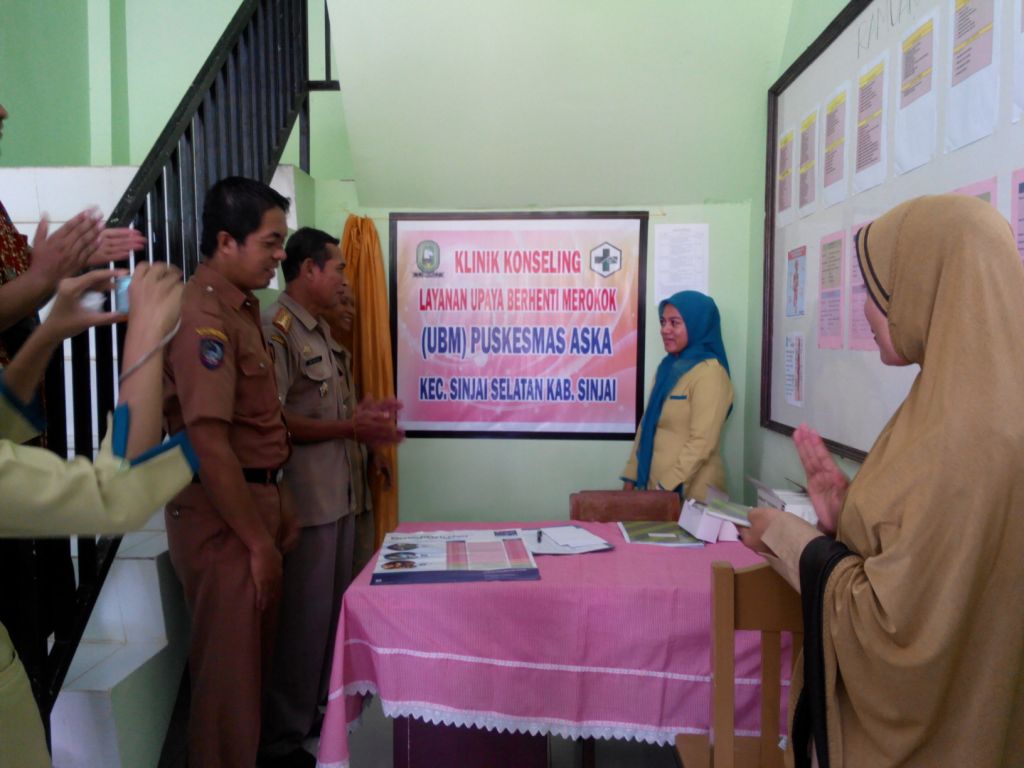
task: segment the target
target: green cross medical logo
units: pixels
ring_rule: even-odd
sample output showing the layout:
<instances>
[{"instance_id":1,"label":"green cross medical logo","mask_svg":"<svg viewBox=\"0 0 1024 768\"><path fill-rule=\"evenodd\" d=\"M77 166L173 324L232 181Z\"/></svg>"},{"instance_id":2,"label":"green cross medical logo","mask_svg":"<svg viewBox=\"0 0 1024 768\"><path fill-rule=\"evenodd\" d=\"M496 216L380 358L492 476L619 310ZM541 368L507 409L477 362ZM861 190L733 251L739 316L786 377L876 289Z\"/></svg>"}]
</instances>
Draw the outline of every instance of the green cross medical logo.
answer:
<instances>
[{"instance_id":1,"label":"green cross medical logo","mask_svg":"<svg viewBox=\"0 0 1024 768\"><path fill-rule=\"evenodd\" d=\"M622 251L615 246L606 241L590 251L590 269L603 277L607 277L619 271L622 266Z\"/></svg>"},{"instance_id":2,"label":"green cross medical logo","mask_svg":"<svg viewBox=\"0 0 1024 768\"><path fill-rule=\"evenodd\" d=\"M426 240L421 242L417 245L416 256L416 261L417 267L423 274L430 274L436 272L440 265L440 249L436 241Z\"/></svg>"}]
</instances>

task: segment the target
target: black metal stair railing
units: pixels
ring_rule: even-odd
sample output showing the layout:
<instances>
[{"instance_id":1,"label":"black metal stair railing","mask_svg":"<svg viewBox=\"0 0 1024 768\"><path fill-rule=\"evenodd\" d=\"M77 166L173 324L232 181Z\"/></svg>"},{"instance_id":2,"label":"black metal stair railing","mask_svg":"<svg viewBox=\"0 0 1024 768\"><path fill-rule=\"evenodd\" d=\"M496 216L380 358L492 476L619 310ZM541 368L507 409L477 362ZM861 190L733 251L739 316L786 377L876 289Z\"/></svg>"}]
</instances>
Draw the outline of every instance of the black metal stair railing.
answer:
<instances>
[{"instance_id":1,"label":"black metal stair railing","mask_svg":"<svg viewBox=\"0 0 1024 768\"><path fill-rule=\"evenodd\" d=\"M300 123L300 166L309 171L309 90L340 90L330 76L329 27L326 32L326 80L309 81L307 0L244 0L110 216L108 226L134 226L147 236L146 252L131 259L168 262L180 268L187 280L199 261L199 226L205 190L216 181L229 175L245 175L269 183L297 119ZM49 733L49 716L121 539L116 537L77 537L77 587L69 571L56 587L49 583L40 554L41 542L25 542L18 553L19 603L12 634L26 667ZM70 367L57 355L48 368L45 386L50 448L60 454L92 456L106 427L104 415L114 407L119 353L123 347L124 327L91 331L72 339ZM66 406L66 376L72 392L71 413ZM73 446L67 439L69 421L73 428Z\"/></svg>"}]
</instances>

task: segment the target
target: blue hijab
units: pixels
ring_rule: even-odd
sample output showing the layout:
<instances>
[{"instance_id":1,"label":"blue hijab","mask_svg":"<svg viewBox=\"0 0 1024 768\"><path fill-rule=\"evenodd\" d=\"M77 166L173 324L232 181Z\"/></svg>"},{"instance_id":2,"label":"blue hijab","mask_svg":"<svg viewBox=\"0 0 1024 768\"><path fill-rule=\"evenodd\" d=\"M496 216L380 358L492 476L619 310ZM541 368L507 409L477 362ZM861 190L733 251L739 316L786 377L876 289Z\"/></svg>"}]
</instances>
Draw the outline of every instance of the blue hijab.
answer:
<instances>
[{"instance_id":1,"label":"blue hijab","mask_svg":"<svg viewBox=\"0 0 1024 768\"><path fill-rule=\"evenodd\" d=\"M729 366L721 335L720 316L713 299L697 291L682 291L661 302L658 314L660 319L666 305L670 304L678 310L686 326L688 337L687 346L678 353L666 355L658 367L653 388L640 427L640 439L637 453L638 467L636 488L645 489L648 483L656 429L666 399L683 375L695 365L707 359L717 359L728 374Z\"/></svg>"}]
</instances>

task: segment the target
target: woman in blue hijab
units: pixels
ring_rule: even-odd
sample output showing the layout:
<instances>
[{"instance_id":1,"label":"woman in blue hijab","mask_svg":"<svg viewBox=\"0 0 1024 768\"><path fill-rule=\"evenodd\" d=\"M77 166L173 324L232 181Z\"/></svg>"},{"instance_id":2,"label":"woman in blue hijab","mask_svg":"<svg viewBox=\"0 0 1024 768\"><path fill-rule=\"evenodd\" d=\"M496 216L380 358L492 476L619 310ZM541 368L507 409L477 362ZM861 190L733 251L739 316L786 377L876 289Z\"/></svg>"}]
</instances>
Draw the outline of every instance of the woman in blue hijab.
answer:
<instances>
[{"instance_id":1,"label":"woman in blue hijab","mask_svg":"<svg viewBox=\"0 0 1024 768\"><path fill-rule=\"evenodd\" d=\"M682 291L661 302L659 309L662 340L667 354L659 365L650 397L634 443L632 453L623 472L624 489L675 489L682 497L704 500L708 484L724 489L725 473L720 453L721 429L734 401L727 358L722 340L718 308L710 297L695 291Z\"/></svg>"}]
</instances>

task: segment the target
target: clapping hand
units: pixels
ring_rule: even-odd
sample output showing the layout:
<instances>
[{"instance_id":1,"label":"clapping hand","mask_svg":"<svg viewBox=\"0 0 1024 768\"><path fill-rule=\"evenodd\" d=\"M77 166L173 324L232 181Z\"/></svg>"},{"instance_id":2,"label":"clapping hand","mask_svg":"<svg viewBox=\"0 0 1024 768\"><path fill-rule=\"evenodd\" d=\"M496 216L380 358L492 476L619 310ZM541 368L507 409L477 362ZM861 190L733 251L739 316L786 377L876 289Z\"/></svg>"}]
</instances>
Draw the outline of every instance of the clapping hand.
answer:
<instances>
[{"instance_id":1,"label":"clapping hand","mask_svg":"<svg viewBox=\"0 0 1024 768\"><path fill-rule=\"evenodd\" d=\"M162 262L141 262L136 265L129 288L129 326L143 333L150 343L155 344L173 329L180 316L181 301L184 287L180 271L175 267Z\"/></svg>"},{"instance_id":2,"label":"clapping hand","mask_svg":"<svg viewBox=\"0 0 1024 768\"><path fill-rule=\"evenodd\" d=\"M404 431L397 428L395 422L397 411L402 408L402 403L395 399L388 399L376 400L368 395L357 404L353 416L355 439L371 446L392 444L400 442L404 439Z\"/></svg>"},{"instance_id":3,"label":"clapping hand","mask_svg":"<svg viewBox=\"0 0 1024 768\"><path fill-rule=\"evenodd\" d=\"M48 218L44 215L38 225L34 236L30 269L44 278L50 286L55 287L61 279L76 275L89 266L104 266L111 262L127 259L132 251L141 250L147 241L142 233L130 228L104 228L102 214L96 209L88 209L77 214L51 234Z\"/></svg>"},{"instance_id":4,"label":"clapping hand","mask_svg":"<svg viewBox=\"0 0 1024 768\"><path fill-rule=\"evenodd\" d=\"M819 435L805 424L802 424L793 431L793 440L806 475L807 491L819 520L819 528L828 535L835 535L839 513L844 503L849 483L848 479L838 466Z\"/></svg>"},{"instance_id":5,"label":"clapping hand","mask_svg":"<svg viewBox=\"0 0 1024 768\"><path fill-rule=\"evenodd\" d=\"M126 260L132 252L140 250L146 245L146 238L142 233L132 228L123 227L121 228L105 228L101 230L97 250L88 263L93 266L102 265L112 262Z\"/></svg>"},{"instance_id":6,"label":"clapping hand","mask_svg":"<svg viewBox=\"0 0 1024 768\"><path fill-rule=\"evenodd\" d=\"M64 278L76 275L86 267L97 252L103 227L102 218L97 210L91 209L77 214L51 234L47 216L43 216L37 226L33 242L29 272L39 274L52 289Z\"/></svg>"}]
</instances>

